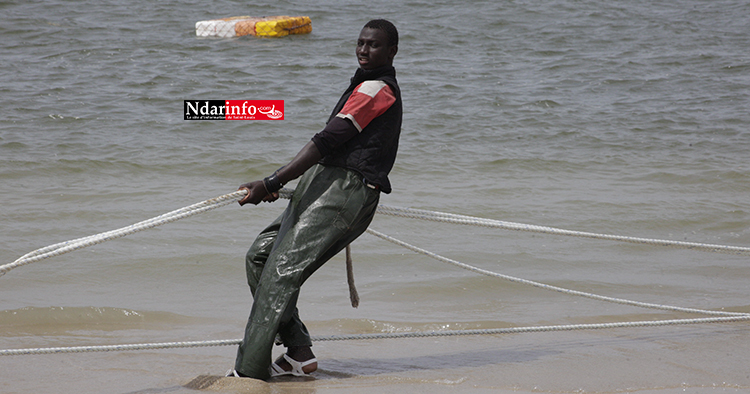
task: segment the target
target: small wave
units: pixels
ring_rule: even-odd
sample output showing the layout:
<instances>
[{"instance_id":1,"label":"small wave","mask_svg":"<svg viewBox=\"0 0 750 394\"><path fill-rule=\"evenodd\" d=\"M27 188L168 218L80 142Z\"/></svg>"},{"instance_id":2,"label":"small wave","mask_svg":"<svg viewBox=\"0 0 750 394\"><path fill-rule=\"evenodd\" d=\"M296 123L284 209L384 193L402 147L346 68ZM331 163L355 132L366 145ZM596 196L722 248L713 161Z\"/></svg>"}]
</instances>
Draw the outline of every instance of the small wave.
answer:
<instances>
[{"instance_id":1,"label":"small wave","mask_svg":"<svg viewBox=\"0 0 750 394\"><path fill-rule=\"evenodd\" d=\"M552 100L541 100L531 103L531 104L538 107L547 108L559 107L561 105L560 104Z\"/></svg>"},{"instance_id":2,"label":"small wave","mask_svg":"<svg viewBox=\"0 0 750 394\"><path fill-rule=\"evenodd\" d=\"M334 327L342 333L391 333L414 332L445 331L498 328L511 327L516 326L510 322L496 321L478 321L456 322L397 322L383 321L368 319L337 319L332 321L320 322L314 323L317 329L321 331Z\"/></svg>"},{"instance_id":3,"label":"small wave","mask_svg":"<svg viewBox=\"0 0 750 394\"><path fill-rule=\"evenodd\" d=\"M37 334L57 333L80 330L94 330L112 331L137 328L142 329L158 329L168 325L187 323L196 320L193 318L168 312L154 311L145 312L122 308L106 307L28 307L17 309L0 311L0 322L2 322L2 329L0 335Z\"/></svg>"}]
</instances>

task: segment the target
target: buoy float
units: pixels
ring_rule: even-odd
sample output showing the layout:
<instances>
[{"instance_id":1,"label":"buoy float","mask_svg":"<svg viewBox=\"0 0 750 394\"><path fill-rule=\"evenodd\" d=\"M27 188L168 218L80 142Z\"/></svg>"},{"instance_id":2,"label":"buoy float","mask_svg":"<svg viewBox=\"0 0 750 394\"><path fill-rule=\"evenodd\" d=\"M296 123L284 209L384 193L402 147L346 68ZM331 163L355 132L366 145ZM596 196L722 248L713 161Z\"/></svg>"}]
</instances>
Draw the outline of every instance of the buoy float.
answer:
<instances>
[{"instance_id":1,"label":"buoy float","mask_svg":"<svg viewBox=\"0 0 750 394\"><path fill-rule=\"evenodd\" d=\"M226 18L202 21L196 22L196 35L200 37L232 37L250 35L272 37L282 37L291 34L306 34L312 32L311 19L307 16L273 16L265 17L238 16Z\"/></svg>"}]
</instances>

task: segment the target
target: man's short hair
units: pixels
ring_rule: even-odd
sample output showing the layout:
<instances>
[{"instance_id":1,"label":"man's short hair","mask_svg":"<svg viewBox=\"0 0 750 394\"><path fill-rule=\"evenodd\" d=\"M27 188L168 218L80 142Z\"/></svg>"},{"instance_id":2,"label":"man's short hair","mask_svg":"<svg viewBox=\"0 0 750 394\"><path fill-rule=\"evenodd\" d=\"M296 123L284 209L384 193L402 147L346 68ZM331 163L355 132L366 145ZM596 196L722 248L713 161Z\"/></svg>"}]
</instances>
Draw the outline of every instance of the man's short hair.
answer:
<instances>
[{"instance_id":1,"label":"man's short hair","mask_svg":"<svg viewBox=\"0 0 750 394\"><path fill-rule=\"evenodd\" d=\"M370 21L363 27L367 28L378 29L382 31L387 35L388 39L388 46L398 45L399 38L397 29L390 21L383 19L375 19Z\"/></svg>"}]
</instances>

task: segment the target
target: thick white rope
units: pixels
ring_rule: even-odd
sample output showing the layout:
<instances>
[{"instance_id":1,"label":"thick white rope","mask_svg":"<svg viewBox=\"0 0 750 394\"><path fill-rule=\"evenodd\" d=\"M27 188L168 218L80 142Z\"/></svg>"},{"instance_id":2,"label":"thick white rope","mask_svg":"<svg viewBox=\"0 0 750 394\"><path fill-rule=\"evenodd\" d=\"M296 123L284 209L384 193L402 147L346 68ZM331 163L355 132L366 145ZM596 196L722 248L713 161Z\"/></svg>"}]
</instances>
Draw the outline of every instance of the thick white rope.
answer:
<instances>
[{"instance_id":1,"label":"thick white rope","mask_svg":"<svg viewBox=\"0 0 750 394\"><path fill-rule=\"evenodd\" d=\"M655 327L660 326L733 322L750 320L750 315L738 316L664 320L562 325L515 327L488 329L438 331L380 333L320 336L311 336L313 342L329 341L362 340L436 337L453 336L482 335L495 335L517 333L566 331L622 328L635 327ZM0 350L0 356L52 354L70 353L147 350L238 345L242 342L240 338L231 340L220 340L150 343L90 346L37 348L13 349Z\"/></svg>"},{"instance_id":2,"label":"thick white rope","mask_svg":"<svg viewBox=\"0 0 750 394\"><path fill-rule=\"evenodd\" d=\"M316 341L352 340L465 335L496 334L629 327L635 327L739 321L750 320L750 314L696 309L646 303L603 296L553 286L488 271L435 254L368 228L369 233L416 252L477 273L559 292L610 302L648 308L693 313L698 313L724 316L711 318L568 325L502 328L498 329L469 330L341 335L311 338ZM669 241L607 235L572 231L436 212L392 207L380 205L378 213L443 222L564 235L569 235L655 245L680 247L706 251L739 254L745 254L750 248ZM13 263L0 266L0 276L16 267L120 237L207 211L237 201L245 195L247 191L242 190L179 209L160 216L112 231L48 246L24 255ZM217 340L213 341L179 342L94 346L0 350L0 355L17 355L105 351L117 351L235 345L242 340ZM280 192L282 198L289 198L292 191L285 189Z\"/></svg>"},{"instance_id":3,"label":"thick white rope","mask_svg":"<svg viewBox=\"0 0 750 394\"><path fill-rule=\"evenodd\" d=\"M165 224L169 223L230 204L242 198L247 193L244 189L238 191L207 200L166 213L162 215L114 230L55 244L27 253L11 263L0 266L0 276L17 267L35 262L101 243ZM292 190L284 189L280 191L281 198L290 198Z\"/></svg>"},{"instance_id":4,"label":"thick white rope","mask_svg":"<svg viewBox=\"0 0 750 394\"><path fill-rule=\"evenodd\" d=\"M535 225L516 223L462 215L407 208L403 208L379 205L377 212L387 215L450 223L559 235L564 235L633 243L684 248L703 251L743 255L750 255L750 248L745 247L688 242L642 238L567 230ZM140 222L115 230L52 245L30 252L11 263L0 266L0 276L17 267L118 238L207 211L229 204L242 198L246 193L245 189L207 200ZM293 190L283 188L280 192L280 197L289 199Z\"/></svg>"},{"instance_id":5,"label":"thick white rope","mask_svg":"<svg viewBox=\"0 0 750 394\"><path fill-rule=\"evenodd\" d=\"M616 298L563 288L529 280L497 273L459 262L412 245L369 228L368 227L367 232L378 237L413 251L443 262L454 265L460 268L484 275L507 280L512 282L524 284L544 289L587 298L608 302L645 308L665 310L678 312L695 313L713 315L736 316L750 316L750 314L687 308L666 305L647 303Z\"/></svg>"},{"instance_id":6,"label":"thick white rope","mask_svg":"<svg viewBox=\"0 0 750 394\"><path fill-rule=\"evenodd\" d=\"M148 229L217 208L234 202L241 198L247 192L243 190L207 200L143 221L118 229L90 236L63 242L35 250L21 257L12 263L0 266L0 276L14 268L73 251Z\"/></svg>"},{"instance_id":7,"label":"thick white rope","mask_svg":"<svg viewBox=\"0 0 750 394\"><path fill-rule=\"evenodd\" d=\"M371 234L411 250L476 273L573 295L611 302L641 307L681 312L720 315L724 316L707 318L605 323L516 327L489 329L388 333L355 334L347 335L314 336L310 339L317 341L362 340L475 335L491 335L517 333L582 330L622 328L627 327L651 327L671 325L733 322L750 320L750 314L696 309L638 302L597 295L558 287L496 273L466 264L432 253L371 229L366 230ZM14 349L0 350L0 356L91 352L143 350L237 345L242 342L238 340L221 340L111 345L67 347Z\"/></svg>"},{"instance_id":8,"label":"thick white rope","mask_svg":"<svg viewBox=\"0 0 750 394\"><path fill-rule=\"evenodd\" d=\"M175 342L153 343L131 344L107 345L88 346L66 347L33 348L0 350L0 356L49 354L64 353L104 352L111 351L123 351L146 350L197 347L227 346L240 344L241 340L219 340L197 341Z\"/></svg>"},{"instance_id":9,"label":"thick white rope","mask_svg":"<svg viewBox=\"0 0 750 394\"><path fill-rule=\"evenodd\" d=\"M449 223L478 226L510 230L579 237L658 246L682 248L701 251L750 256L750 248L746 247L710 244L667 240L643 238L568 230L536 225L517 223L455 214L408 208L403 208L380 205L377 212L382 214L410 218Z\"/></svg>"}]
</instances>

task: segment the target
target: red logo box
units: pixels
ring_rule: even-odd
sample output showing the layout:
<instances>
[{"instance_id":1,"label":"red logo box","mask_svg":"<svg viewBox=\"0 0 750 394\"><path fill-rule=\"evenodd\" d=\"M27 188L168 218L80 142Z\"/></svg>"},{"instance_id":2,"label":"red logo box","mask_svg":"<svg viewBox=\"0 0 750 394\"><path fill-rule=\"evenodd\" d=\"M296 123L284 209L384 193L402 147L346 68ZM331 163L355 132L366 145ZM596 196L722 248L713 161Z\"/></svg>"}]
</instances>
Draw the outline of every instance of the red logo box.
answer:
<instances>
[{"instance_id":1,"label":"red logo box","mask_svg":"<svg viewBox=\"0 0 750 394\"><path fill-rule=\"evenodd\" d=\"M284 120L284 100L225 100L225 111L226 120Z\"/></svg>"}]
</instances>

